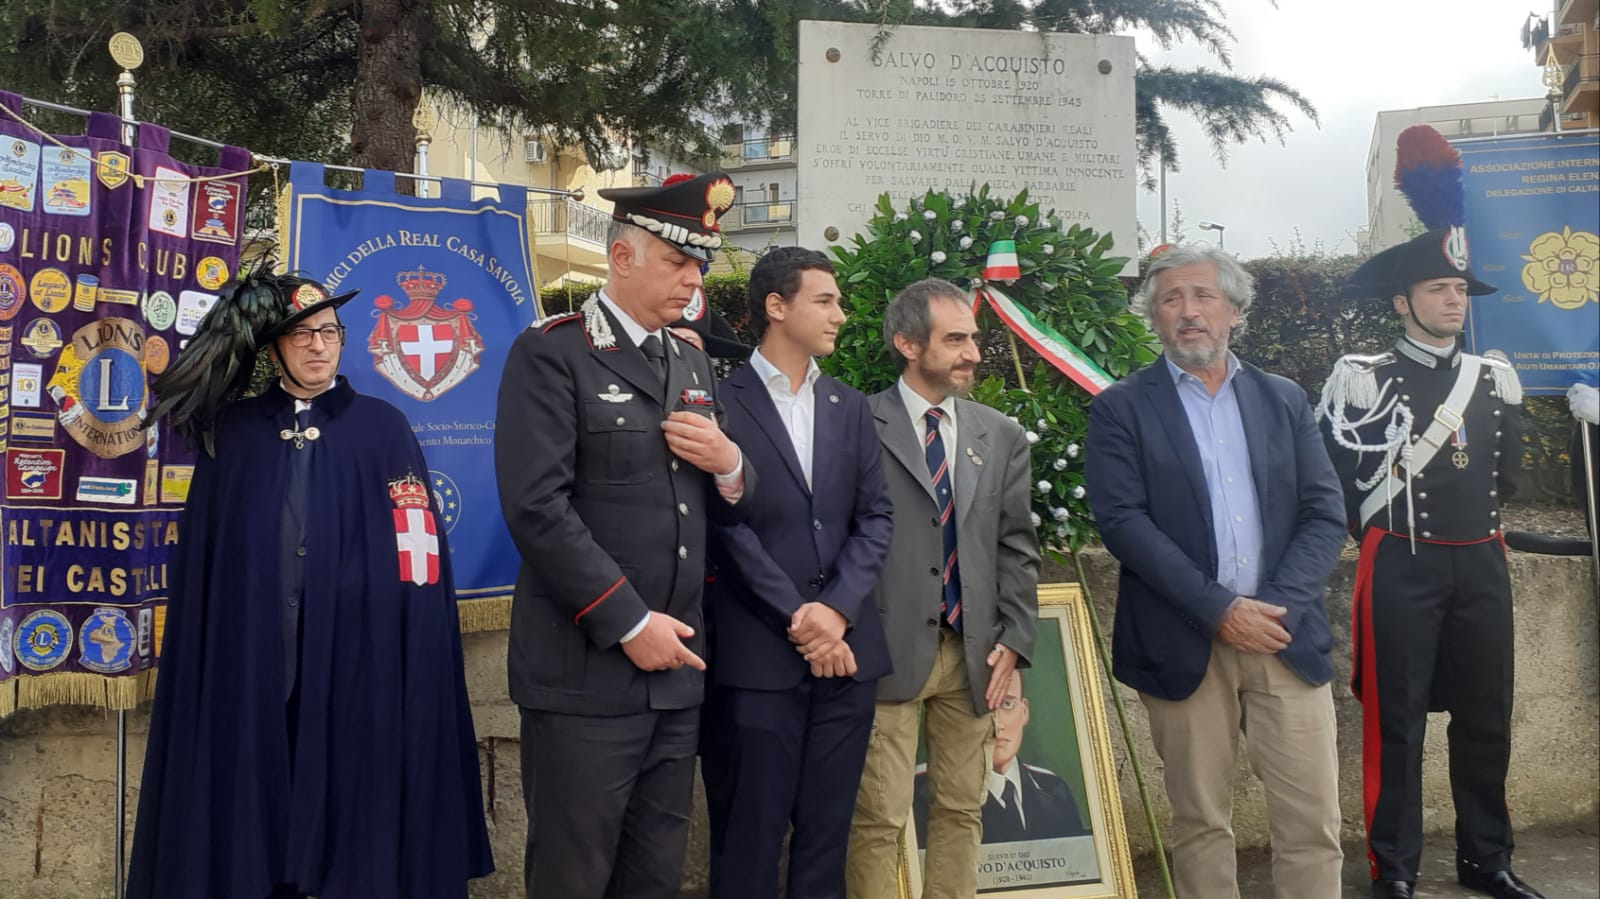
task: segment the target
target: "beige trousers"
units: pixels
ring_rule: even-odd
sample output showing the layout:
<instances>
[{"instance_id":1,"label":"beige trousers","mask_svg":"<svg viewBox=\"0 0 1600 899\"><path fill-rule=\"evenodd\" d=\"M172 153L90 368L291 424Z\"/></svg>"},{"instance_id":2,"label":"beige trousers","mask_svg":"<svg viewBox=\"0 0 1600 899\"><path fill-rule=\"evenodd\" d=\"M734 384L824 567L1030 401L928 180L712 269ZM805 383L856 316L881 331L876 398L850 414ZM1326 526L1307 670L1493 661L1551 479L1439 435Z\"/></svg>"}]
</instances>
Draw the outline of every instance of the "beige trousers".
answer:
<instances>
[{"instance_id":1,"label":"beige trousers","mask_svg":"<svg viewBox=\"0 0 1600 899\"><path fill-rule=\"evenodd\" d=\"M847 896L851 899L895 899L899 894L900 839L912 808L920 710L926 719L927 778L930 800L922 899L972 899L976 894L977 853L981 839L982 811L994 731L992 714L974 715L962 637L942 629L939 651L927 682L915 700L902 703L878 702L850 835L847 860Z\"/></svg>"},{"instance_id":2,"label":"beige trousers","mask_svg":"<svg viewBox=\"0 0 1600 899\"><path fill-rule=\"evenodd\" d=\"M1342 852L1341 848L1335 713L1329 684L1311 687L1273 655L1242 652L1217 639L1201 686L1186 700L1174 702L1140 694L1148 711L1153 742L1165 765L1165 783L1172 810L1169 840L1178 899L1238 899L1236 860L1232 822L1233 781L1242 733L1250 769L1264 784L1273 857L1274 895L1280 899L1339 899Z\"/></svg>"}]
</instances>

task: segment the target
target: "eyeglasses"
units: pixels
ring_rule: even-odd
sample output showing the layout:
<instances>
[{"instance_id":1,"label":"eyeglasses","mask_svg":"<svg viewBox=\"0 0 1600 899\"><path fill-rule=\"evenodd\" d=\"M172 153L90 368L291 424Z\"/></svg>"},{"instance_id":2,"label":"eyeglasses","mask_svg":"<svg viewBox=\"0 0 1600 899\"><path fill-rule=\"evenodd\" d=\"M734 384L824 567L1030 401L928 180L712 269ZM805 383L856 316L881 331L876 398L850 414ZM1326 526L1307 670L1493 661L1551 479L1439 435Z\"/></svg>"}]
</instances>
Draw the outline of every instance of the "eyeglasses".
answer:
<instances>
[{"instance_id":1,"label":"eyeglasses","mask_svg":"<svg viewBox=\"0 0 1600 899\"><path fill-rule=\"evenodd\" d=\"M286 332L286 336L291 345L298 348L308 347L312 344L314 336L319 335L326 345L341 345L344 339L345 327L341 325L327 325L320 328L297 328Z\"/></svg>"}]
</instances>

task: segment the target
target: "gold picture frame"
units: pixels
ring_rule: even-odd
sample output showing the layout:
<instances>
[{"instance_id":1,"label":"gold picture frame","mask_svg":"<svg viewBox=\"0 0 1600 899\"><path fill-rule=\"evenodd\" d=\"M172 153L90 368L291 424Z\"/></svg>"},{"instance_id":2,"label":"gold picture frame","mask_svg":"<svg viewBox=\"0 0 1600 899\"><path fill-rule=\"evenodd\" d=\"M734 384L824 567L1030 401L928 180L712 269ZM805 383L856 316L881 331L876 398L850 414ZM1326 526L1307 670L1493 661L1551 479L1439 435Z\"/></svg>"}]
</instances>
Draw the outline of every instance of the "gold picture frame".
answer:
<instances>
[{"instance_id":1,"label":"gold picture frame","mask_svg":"<svg viewBox=\"0 0 1600 899\"><path fill-rule=\"evenodd\" d=\"M1039 622L1031 668L1023 673L1021 702L997 714L997 731L1012 734L996 757L1006 758L1004 774L995 773L992 783L1027 783L1021 804L1015 819L1005 817L1004 806L991 792L985 812L986 834L979 858L979 895L1002 894L1008 899L1133 899L1137 896L1105 709L1100 668L1085 601L1078 584L1051 584L1038 586ZM921 895L921 858L918 842L926 813L918 799L903 833L899 899L918 899ZM1007 832L1004 843L993 838Z\"/></svg>"}]
</instances>

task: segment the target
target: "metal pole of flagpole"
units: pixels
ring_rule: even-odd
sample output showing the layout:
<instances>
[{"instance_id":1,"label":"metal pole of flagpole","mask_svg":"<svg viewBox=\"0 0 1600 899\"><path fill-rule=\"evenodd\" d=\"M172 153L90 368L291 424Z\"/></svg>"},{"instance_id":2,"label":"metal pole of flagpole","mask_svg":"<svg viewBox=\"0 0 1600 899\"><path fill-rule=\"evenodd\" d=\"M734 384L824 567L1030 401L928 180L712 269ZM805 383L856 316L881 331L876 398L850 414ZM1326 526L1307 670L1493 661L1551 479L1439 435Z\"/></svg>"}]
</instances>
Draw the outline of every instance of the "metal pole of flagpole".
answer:
<instances>
[{"instance_id":1,"label":"metal pole of flagpole","mask_svg":"<svg viewBox=\"0 0 1600 899\"><path fill-rule=\"evenodd\" d=\"M1168 215L1166 182L1167 170L1167 162L1163 156L1160 163L1159 200L1161 209L1160 214L1160 244L1166 244L1168 240Z\"/></svg>"},{"instance_id":2,"label":"metal pole of flagpole","mask_svg":"<svg viewBox=\"0 0 1600 899\"><path fill-rule=\"evenodd\" d=\"M1584 466L1584 481L1586 485L1587 507L1589 514L1589 533L1591 549L1591 556L1597 585L1600 585L1600 507L1597 507L1597 486L1595 482L1594 451L1591 433L1597 426L1579 420Z\"/></svg>"},{"instance_id":3,"label":"metal pole of flagpole","mask_svg":"<svg viewBox=\"0 0 1600 899\"><path fill-rule=\"evenodd\" d=\"M431 129L433 125L433 114L425 100L417 106L413 121L417 130L416 143L416 168L419 179L417 185L417 196L423 198L429 197L430 188L428 178L428 152L431 141Z\"/></svg>"},{"instance_id":4,"label":"metal pole of flagpole","mask_svg":"<svg viewBox=\"0 0 1600 899\"><path fill-rule=\"evenodd\" d=\"M116 81L119 98L119 113L122 119L121 135L123 144L130 147L134 144L136 135L136 121L134 117L134 91L136 83L131 71L140 66L144 59L144 51L138 39L127 32L118 32L109 39L108 48L113 60L123 69ZM114 815L115 819L115 841L113 854L114 874L113 899L125 899L126 801L127 709L118 708L117 715L116 758Z\"/></svg>"}]
</instances>

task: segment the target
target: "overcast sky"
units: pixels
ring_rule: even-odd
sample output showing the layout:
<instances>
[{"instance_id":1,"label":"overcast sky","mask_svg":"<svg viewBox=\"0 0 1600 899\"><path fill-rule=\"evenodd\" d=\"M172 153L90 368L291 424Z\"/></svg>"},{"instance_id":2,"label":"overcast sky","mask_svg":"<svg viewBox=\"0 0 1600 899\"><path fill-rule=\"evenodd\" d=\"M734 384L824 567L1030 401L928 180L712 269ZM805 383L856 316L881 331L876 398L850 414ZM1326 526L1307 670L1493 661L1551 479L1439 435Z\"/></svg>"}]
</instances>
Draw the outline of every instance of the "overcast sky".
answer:
<instances>
[{"instance_id":1,"label":"overcast sky","mask_svg":"<svg viewBox=\"0 0 1600 899\"><path fill-rule=\"evenodd\" d=\"M1520 28L1528 12L1549 10L1498 0L1280 0L1276 10L1268 0L1220 0L1237 40L1232 58L1234 73L1273 75L1300 91L1318 108L1320 129L1297 111L1289 112L1293 129L1284 142L1252 143L1230 148L1227 165L1219 165L1194 118L1170 111L1167 119L1179 143L1181 171L1167 176L1168 200L1181 203L1188 239L1215 241L1215 232L1198 230L1201 219L1225 225L1226 248L1248 258L1273 254L1272 239L1286 250L1297 226L1310 250L1318 241L1327 252L1353 252L1355 231L1365 223L1365 161L1378 111L1453 103L1533 97L1545 93L1532 52L1521 49ZM1202 48L1179 45L1163 52L1147 35L1136 35L1139 50L1156 65L1216 65ZM1139 191L1139 221L1154 242L1159 233L1160 204L1155 193Z\"/></svg>"}]
</instances>

